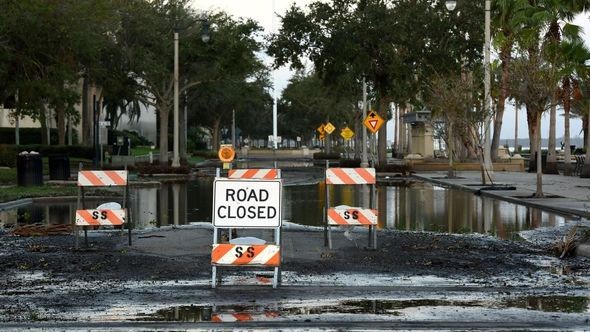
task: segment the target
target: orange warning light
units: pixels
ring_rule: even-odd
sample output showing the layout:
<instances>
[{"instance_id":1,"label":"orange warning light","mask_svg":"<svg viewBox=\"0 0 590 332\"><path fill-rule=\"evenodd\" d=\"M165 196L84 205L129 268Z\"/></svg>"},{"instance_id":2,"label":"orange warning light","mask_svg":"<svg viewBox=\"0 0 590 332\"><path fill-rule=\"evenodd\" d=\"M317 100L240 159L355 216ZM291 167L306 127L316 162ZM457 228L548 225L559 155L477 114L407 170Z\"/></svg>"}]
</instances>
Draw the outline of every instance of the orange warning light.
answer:
<instances>
[{"instance_id":1,"label":"orange warning light","mask_svg":"<svg viewBox=\"0 0 590 332\"><path fill-rule=\"evenodd\" d=\"M218 155L219 159L223 162L232 162L235 157L235 152L232 145L221 145L220 150L219 148Z\"/></svg>"}]
</instances>

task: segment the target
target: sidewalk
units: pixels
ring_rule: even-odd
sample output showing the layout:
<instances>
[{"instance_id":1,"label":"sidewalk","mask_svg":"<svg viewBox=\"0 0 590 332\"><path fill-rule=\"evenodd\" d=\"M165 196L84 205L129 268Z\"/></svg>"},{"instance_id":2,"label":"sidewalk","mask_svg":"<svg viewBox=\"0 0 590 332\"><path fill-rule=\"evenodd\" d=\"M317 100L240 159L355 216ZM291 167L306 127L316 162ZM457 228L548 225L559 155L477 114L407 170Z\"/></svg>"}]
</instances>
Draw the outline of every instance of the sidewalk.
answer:
<instances>
[{"instance_id":1,"label":"sidewalk","mask_svg":"<svg viewBox=\"0 0 590 332\"><path fill-rule=\"evenodd\" d=\"M479 192L482 196L486 196L564 214L570 214L590 219L590 178L584 178L569 176L544 174L542 179L544 198L532 198L536 190L536 173L518 172L494 172L494 185L482 186L481 172L471 171L458 171L455 178L449 179L446 172L422 172L414 174L417 178L442 185L454 187L474 192ZM503 187L514 187L513 190L501 190Z\"/></svg>"}]
</instances>

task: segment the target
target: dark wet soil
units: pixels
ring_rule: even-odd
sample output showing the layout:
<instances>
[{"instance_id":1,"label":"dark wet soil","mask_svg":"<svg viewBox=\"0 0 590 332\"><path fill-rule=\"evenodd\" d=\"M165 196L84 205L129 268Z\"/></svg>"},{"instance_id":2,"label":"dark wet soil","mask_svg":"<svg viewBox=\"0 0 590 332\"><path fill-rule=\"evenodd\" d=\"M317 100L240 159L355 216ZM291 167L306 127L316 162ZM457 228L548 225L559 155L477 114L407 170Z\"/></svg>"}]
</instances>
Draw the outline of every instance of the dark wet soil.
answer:
<instances>
[{"instance_id":1,"label":"dark wet soil","mask_svg":"<svg viewBox=\"0 0 590 332\"><path fill-rule=\"evenodd\" d=\"M311 254L304 248L285 249L282 270L305 274L329 274L339 272L362 273L384 273L401 276L414 275L432 275L442 277L463 277L484 278L488 276L509 274L529 275L541 268L530 261L554 257L548 248L524 242L501 240L491 237L476 235L453 235L430 233L383 231L379 233L378 250L358 248L359 243L364 242L364 236L357 242L341 242L338 248L331 250L325 248ZM4 233L0 237L0 274L5 275L15 270L25 271L41 271L60 278L83 280L169 280L203 278L210 275L210 251L194 252L187 251L164 256L153 253L143 253L127 246L126 237L117 234L93 237L89 249L82 245L79 251L74 250L74 237L70 235L35 237L22 237ZM562 262L570 271L583 274L590 274L590 260L582 257L565 258ZM290 231L283 236L287 239L305 238L318 232Z\"/></svg>"}]
</instances>

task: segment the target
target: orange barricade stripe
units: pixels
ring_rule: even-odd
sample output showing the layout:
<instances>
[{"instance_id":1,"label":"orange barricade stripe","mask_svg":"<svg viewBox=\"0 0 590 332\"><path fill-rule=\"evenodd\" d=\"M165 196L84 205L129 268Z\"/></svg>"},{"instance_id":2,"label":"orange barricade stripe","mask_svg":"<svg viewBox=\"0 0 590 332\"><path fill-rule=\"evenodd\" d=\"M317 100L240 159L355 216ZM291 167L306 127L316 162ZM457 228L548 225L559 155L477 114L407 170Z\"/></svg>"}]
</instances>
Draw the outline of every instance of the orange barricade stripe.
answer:
<instances>
[{"instance_id":1,"label":"orange barricade stripe","mask_svg":"<svg viewBox=\"0 0 590 332\"><path fill-rule=\"evenodd\" d=\"M80 175L83 175L87 180L93 184L93 185L98 186L102 185L102 181L91 171L80 171Z\"/></svg>"},{"instance_id":2,"label":"orange barricade stripe","mask_svg":"<svg viewBox=\"0 0 590 332\"><path fill-rule=\"evenodd\" d=\"M247 170L246 170L242 177L242 178L246 178L250 179L255 177L257 175L258 171L259 170L253 169L249 169Z\"/></svg>"},{"instance_id":3,"label":"orange barricade stripe","mask_svg":"<svg viewBox=\"0 0 590 332\"><path fill-rule=\"evenodd\" d=\"M123 220L118 217L118 215L110 210L106 210L107 212L107 219L114 225L121 225L125 222ZM105 210L101 210L99 211L103 211Z\"/></svg>"},{"instance_id":4,"label":"orange barricade stripe","mask_svg":"<svg viewBox=\"0 0 590 332\"><path fill-rule=\"evenodd\" d=\"M232 264L237 265L245 265L251 261L253 260L253 258L260 254L263 248L257 247L252 246L254 253L252 257L248 257L247 253L245 252L244 251L241 257L237 257ZM247 246L243 246L241 247L245 247Z\"/></svg>"},{"instance_id":5,"label":"orange barricade stripe","mask_svg":"<svg viewBox=\"0 0 590 332\"><path fill-rule=\"evenodd\" d=\"M356 168L355 171L365 180L367 184L375 184L376 180L374 175L367 171L367 169L363 168Z\"/></svg>"},{"instance_id":6,"label":"orange barricade stripe","mask_svg":"<svg viewBox=\"0 0 590 332\"><path fill-rule=\"evenodd\" d=\"M265 179L276 179L277 177L277 173L278 175L277 169L272 169L266 174Z\"/></svg>"},{"instance_id":7,"label":"orange barricade stripe","mask_svg":"<svg viewBox=\"0 0 590 332\"><path fill-rule=\"evenodd\" d=\"M87 222L91 225L93 226L96 225L100 225L100 223L92 217L92 215L86 210L78 210L77 213Z\"/></svg>"},{"instance_id":8,"label":"orange barricade stripe","mask_svg":"<svg viewBox=\"0 0 590 332\"><path fill-rule=\"evenodd\" d=\"M337 213L335 209L329 209L328 212L328 216L338 224L342 225L346 225L348 224L344 218L342 216Z\"/></svg>"},{"instance_id":9,"label":"orange barricade stripe","mask_svg":"<svg viewBox=\"0 0 590 332\"><path fill-rule=\"evenodd\" d=\"M234 248L233 245L218 245L213 248L212 255L212 263L218 261L230 251Z\"/></svg>"},{"instance_id":10,"label":"orange barricade stripe","mask_svg":"<svg viewBox=\"0 0 590 332\"><path fill-rule=\"evenodd\" d=\"M106 176L108 176L115 184L116 185L124 185L126 184L126 180L121 177L117 172L113 171L104 171Z\"/></svg>"},{"instance_id":11,"label":"orange barricade stripe","mask_svg":"<svg viewBox=\"0 0 590 332\"><path fill-rule=\"evenodd\" d=\"M279 266L280 264L280 252L278 252L272 256L265 264L267 265L274 266Z\"/></svg>"},{"instance_id":12,"label":"orange barricade stripe","mask_svg":"<svg viewBox=\"0 0 590 332\"><path fill-rule=\"evenodd\" d=\"M332 168L331 170L335 176L339 178L346 184L356 184L356 182L351 178L340 168ZM333 182L329 181L329 185L330 184Z\"/></svg>"}]
</instances>

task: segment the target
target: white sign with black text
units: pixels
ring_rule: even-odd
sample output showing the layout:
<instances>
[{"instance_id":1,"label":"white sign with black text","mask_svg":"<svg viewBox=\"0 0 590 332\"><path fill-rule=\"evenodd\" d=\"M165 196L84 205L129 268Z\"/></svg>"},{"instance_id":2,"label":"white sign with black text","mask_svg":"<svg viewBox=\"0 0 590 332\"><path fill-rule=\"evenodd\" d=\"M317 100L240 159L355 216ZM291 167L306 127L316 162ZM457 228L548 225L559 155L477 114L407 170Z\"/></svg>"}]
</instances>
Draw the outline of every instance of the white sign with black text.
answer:
<instances>
[{"instance_id":1,"label":"white sign with black text","mask_svg":"<svg viewBox=\"0 0 590 332\"><path fill-rule=\"evenodd\" d=\"M282 182L280 179L270 180L233 179L217 178L214 182L213 189L214 193L213 198L213 225L217 227L240 228L275 228L281 226L281 210Z\"/></svg>"}]
</instances>

